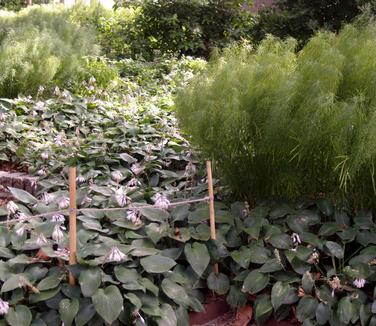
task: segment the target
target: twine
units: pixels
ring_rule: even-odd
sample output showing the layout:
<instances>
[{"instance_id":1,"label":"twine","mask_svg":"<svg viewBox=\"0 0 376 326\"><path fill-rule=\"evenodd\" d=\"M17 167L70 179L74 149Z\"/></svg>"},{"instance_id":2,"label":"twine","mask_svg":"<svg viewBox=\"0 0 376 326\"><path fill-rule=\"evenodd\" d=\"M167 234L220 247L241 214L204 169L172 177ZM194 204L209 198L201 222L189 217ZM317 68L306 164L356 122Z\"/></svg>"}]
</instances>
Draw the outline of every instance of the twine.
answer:
<instances>
[{"instance_id":1,"label":"twine","mask_svg":"<svg viewBox=\"0 0 376 326\"><path fill-rule=\"evenodd\" d=\"M126 211L132 209L140 210L146 208L158 208L157 206L148 204L141 206L130 205L126 207L108 208L88 208L68 209L53 211L30 216L25 214L27 216L21 220L17 218L15 219L11 219L4 221L0 221L0 225L7 224L15 224L21 222L30 220L36 218L45 217L57 214L63 214L67 215L72 212L89 212L112 211ZM204 198L173 202L168 205L168 207L171 207L209 201L211 197L204 197Z\"/></svg>"}]
</instances>

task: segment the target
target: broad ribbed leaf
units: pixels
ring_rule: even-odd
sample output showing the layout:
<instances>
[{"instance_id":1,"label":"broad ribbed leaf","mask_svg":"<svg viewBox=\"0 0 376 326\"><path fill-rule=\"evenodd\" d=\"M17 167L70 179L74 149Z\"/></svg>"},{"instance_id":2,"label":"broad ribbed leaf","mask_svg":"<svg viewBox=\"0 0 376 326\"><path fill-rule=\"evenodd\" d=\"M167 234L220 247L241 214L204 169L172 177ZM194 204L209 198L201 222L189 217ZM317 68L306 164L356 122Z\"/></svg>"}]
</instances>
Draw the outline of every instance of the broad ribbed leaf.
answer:
<instances>
[{"instance_id":1,"label":"broad ribbed leaf","mask_svg":"<svg viewBox=\"0 0 376 326\"><path fill-rule=\"evenodd\" d=\"M29 326L32 320L32 314L30 310L27 306L21 305L16 305L14 308L12 307L9 308L8 312L5 316L6 319L10 326Z\"/></svg>"},{"instance_id":2,"label":"broad ribbed leaf","mask_svg":"<svg viewBox=\"0 0 376 326\"><path fill-rule=\"evenodd\" d=\"M342 246L335 242L331 241L327 241L326 243L326 247L328 248L331 255L337 258L342 259L344 256L344 251L342 247Z\"/></svg>"},{"instance_id":3,"label":"broad ribbed leaf","mask_svg":"<svg viewBox=\"0 0 376 326\"><path fill-rule=\"evenodd\" d=\"M283 304L289 294L290 288L288 284L286 283L281 282L277 282L273 285L271 295L271 301L275 311Z\"/></svg>"},{"instance_id":4,"label":"broad ribbed leaf","mask_svg":"<svg viewBox=\"0 0 376 326\"><path fill-rule=\"evenodd\" d=\"M209 289L215 292L220 295L226 294L228 291L230 286L230 282L228 278L225 274L220 273L216 274L213 271L209 276L207 280L207 284Z\"/></svg>"},{"instance_id":5,"label":"broad ribbed leaf","mask_svg":"<svg viewBox=\"0 0 376 326\"><path fill-rule=\"evenodd\" d=\"M250 272L244 281L242 289L243 292L249 292L253 294L257 293L264 289L267 285L269 281L269 275L270 274L262 273L258 270L252 270L254 271Z\"/></svg>"},{"instance_id":6,"label":"broad ribbed leaf","mask_svg":"<svg viewBox=\"0 0 376 326\"><path fill-rule=\"evenodd\" d=\"M153 255L155 256L151 256L144 258L141 259L140 262L143 268L149 273L162 273L166 272L176 265L176 262L170 258L164 256L158 255Z\"/></svg>"},{"instance_id":7,"label":"broad ribbed leaf","mask_svg":"<svg viewBox=\"0 0 376 326\"><path fill-rule=\"evenodd\" d=\"M81 272L79 278L79 282L82 292L82 294L86 297L90 297L97 291L101 284L102 280L102 272L100 268L96 267L94 268L88 269Z\"/></svg>"},{"instance_id":8,"label":"broad ribbed leaf","mask_svg":"<svg viewBox=\"0 0 376 326\"><path fill-rule=\"evenodd\" d=\"M111 285L106 288L100 289L93 295L92 300L95 308L98 313L106 322L110 324L117 319L120 313L123 308L123 298L118 288L113 285Z\"/></svg>"},{"instance_id":9,"label":"broad ribbed leaf","mask_svg":"<svg viewBox=\"0 0 376 326\"><path fill-rule=\"evenodd\" d=\"M72 300L68 299L64 299L60 301L59 306L59 310L60 316L65 326L71 326L73 321L79 310L79 303L78 299L74 299Z\"/></svg>"},{"instance_id":10,"label":"broad ribbed leaf","mask_svg":"<svg viewBox=\"0 0 376 326\"><path fill-rule=\"evenodd\" d=\"M201 243L196 242L191 245L192 244L186 244L184 250L187 260L190 264L191 266L198 276L202 275L206 269L210 261L210 257L206 245Z\"/></svg>"}]
</instances>

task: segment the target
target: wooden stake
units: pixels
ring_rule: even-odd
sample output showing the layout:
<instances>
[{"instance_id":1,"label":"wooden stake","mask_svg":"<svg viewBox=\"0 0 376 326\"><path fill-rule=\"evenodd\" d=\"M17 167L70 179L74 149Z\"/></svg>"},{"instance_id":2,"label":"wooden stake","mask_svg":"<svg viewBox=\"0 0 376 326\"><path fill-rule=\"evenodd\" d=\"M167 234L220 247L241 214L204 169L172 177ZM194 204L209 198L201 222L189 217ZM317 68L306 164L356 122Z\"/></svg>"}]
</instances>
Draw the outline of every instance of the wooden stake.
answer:
<instances>
[{"instance_id":1,"label":"wooden stake","mask_svg":"<svg viewBox=\"0 0 376 326\"><path fill-rule=\"evenodd\" d=\"M216 231L215 218L214 197L213 181L212 176L212 170L211 161L207 161L207 174L208 182L209 202L210 223L211 238L212 240L216 240ZM214 265L214 269L215 275L219 273L218 263Z\"/></svg>"},{"instance_id":2,"label":"wooden stake","mask_svg":"<svg viewBox=\"0 0 376 326\"><path fill-rule=\"evenodd\" d=\"M76 202L76 167L69 167L69 191L70 203L69 226L69 265L73 265L77 262L76 258L77 248L77 241L76 218L76 207L77 209ZM75 279L73 275L69 272L69 284L74 285L75 283Z\"/></svg>"}]
</instances>

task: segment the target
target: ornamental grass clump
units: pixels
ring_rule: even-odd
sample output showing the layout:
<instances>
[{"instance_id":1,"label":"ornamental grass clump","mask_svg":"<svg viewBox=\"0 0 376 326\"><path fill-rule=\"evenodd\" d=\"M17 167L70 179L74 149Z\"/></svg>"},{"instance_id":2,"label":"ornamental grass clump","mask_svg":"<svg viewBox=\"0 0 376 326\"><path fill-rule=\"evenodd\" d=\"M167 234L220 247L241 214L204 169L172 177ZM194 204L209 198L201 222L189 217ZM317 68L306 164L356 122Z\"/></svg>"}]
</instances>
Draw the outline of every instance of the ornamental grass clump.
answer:
<instances>
[{"instance_id":1,"label":"ornamental grass clump","mask_svg":"<svg viewBox=\"0 0 376 326\"><path fill-rule=\"evenodd\" d=\"M221 55L214 58L206 71L194 80L189 87L180 92L177 101L177 112L182 126L191 137L192 144L198 146L204 155L214 159L223 176L236 192L250 196L279 196L284 197L313 196L324 193L340 199L348 199L354 204L370 204L376 193L375 167L376 161L376 55L376 23L362 17L353 24L345 26L339 34L320 32L313 37L301 51L296 52L296 40L290 39L283 41L269 36L255 49L247 45L228 48Z\"/></svg>"},{"instance_id":2,"label":"ornamental grass clump","mask_svg":"<svg viewBox=\"0 0 376 326\"><path fill-rule=\"evenodd\" d=\"M76 23L70 22L69 13L63 6L34 6L15 13L0 11L0 97L14 98L20 94L27 95L36 94L40 85L49 86L54 85L65 86L76 79L82 69L84 63L83 56L98 54L98 48L95 44L95 33L88 27L83 27Z\"/></svg>"}]
</instances>

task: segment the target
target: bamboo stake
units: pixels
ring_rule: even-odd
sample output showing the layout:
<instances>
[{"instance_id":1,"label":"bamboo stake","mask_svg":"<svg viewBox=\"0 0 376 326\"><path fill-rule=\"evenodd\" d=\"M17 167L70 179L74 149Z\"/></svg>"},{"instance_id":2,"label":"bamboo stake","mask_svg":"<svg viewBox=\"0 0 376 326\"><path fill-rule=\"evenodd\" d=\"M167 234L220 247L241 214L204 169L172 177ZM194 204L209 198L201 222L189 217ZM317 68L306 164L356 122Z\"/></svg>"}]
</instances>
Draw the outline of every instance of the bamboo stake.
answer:
<instances>
[{"instance_id":1,"label":"bamboo stake","mask_svg":"<svg viewBox=\"0 0 376 326\"><path fill-rule=\"evenodd\" d=\"M216 240L216 231L215 218L214 197L213 181L212 176L212 168L211 161L207 161L207 174L208 182L209 202L210 226L211 238L212 240ZM219 273L218 263L214 265L214 269L215 275Z\"/></svg>"},{"instance_id":2,"label":"bamboo stake","mask_svg":"<svg viewBox=\"0 0 376 326\"><path fill-rule=\"evenodd\" d=\"M69 167L69 191L70 203L69 226L69 265L73 265L76 264L77 241L76 220L76 207L77 209L76 202L76 167ZM75 283L75 279L73 275L69 272L69 284L74 285Z\"/></svg>"}]
</instances>

